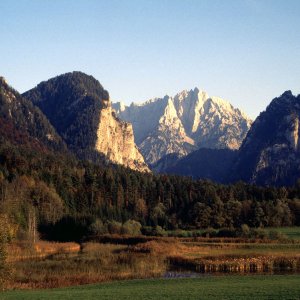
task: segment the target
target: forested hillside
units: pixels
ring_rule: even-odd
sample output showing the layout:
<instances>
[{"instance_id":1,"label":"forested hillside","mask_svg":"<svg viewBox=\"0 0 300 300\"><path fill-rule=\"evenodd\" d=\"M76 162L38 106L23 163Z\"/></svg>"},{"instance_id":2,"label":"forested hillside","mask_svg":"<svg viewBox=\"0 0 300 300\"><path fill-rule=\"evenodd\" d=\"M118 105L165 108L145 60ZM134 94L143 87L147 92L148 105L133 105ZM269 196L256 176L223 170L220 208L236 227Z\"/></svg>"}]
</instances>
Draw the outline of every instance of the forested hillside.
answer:
<instances>
[{"instance_id":1,"label":"forested hillside","mask_svg":"<svg viewBox=\"0 0 300 300\"><path fill-rule=\"evenodd\" d=\"M56 154L39 152L22 146L17 147L8 142L0 144L0 168L1 214L6 215L18 238L30 238L34 230L32 225L36 224L44 237L55 239L77 239L89 234L98 234L108 232L115 232L120 233L120 224L130 220L138 222L143 226L154 226L158 225L165 229L187 228L228 227L239 227L243 224L256 227L273 226L300 225L300 185L290 188L259 187L240 183L233 185L220 185L207 181L196 181L186 177L144 174L118 166L104 167L85 162L81 162L71 157Z\"/></svg>"},{"instance_id":2,"label":"forested hillside","mask_svg":"<svg viewBox=\"0 0 300 300\"><path fill-rule=\"evenodd\" d=\"M109 94L95 78L81 72L70 72L50 79L39 84L34 88L23 94L27 99L40 108L68 146L69 150L73 152L79 159L90 160L97 163L106 161L121 164L133 169L141 171L149 171L147 166L135 143L131 124L122 121L117 118L112 110Z\"/></svg>"},{"instance_id":3,"label":"forested hillside","mask_svg":"<svg viewBox=\"0 0 300 300\"><path fill-rule=\"evenodd\" d=\"M46 148L59 151L65 151L66 147L62 140L48 120L40 110L29 101L22 97L18 92L8 85L3 77L0 77L0 138L1 142L8 140L14 144L26 144L30 147L39 149L43 148L45 150Z\"/></svg>"}]
</instances>

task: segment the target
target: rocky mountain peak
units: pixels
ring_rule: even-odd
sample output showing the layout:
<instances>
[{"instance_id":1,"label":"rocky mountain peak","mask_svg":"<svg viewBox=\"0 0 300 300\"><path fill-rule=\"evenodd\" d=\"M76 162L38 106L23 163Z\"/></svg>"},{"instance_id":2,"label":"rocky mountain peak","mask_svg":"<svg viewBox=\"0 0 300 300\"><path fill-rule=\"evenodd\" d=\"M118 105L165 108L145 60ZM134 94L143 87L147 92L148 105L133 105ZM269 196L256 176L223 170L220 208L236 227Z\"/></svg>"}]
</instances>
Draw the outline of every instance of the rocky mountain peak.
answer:
<instances>
[{"instance_id":1,"label":"rocky mountain peak","mask_svg":"<svg viewBox=\"0 0 300 300\"><path fill-rule=\"evenodd\" d=\"M0 76L0 84L3 85L7 85L7 83L6 79L2 76Z\"/></svg>"},{"instance_id":2,"label":"rocky mountain peak","mask_svg":"<svg viewBox=\"0 0 300 300\"><path fill-rule=\"evenodd\" d=\"M19 94L11 88L8 84L4 77L0 77L0 85L1 93L6 97L3 97L3 101L4 100L8 103L10 103L16 99L16 95Z\"/></svg>"},{"instance_id":3,"label":"rocky mountain peak","mask_svg":"<svg viewBox=\"0 0 300 300\"><path fill-rule=\"evenodd\" d=\"M153 164L167 154L174 153L185 155L198 148L223 148L238 149L240 145L251 125L251 120L238 109L234 108L229 102L218 97L209 97L205 91L201 91L197 88L190 90L185 90L177 94L173 97L155 98L140 104L132 104L121 109L119 104L113 104L113 107L120 118L132 123L136 140L146 160L149 164Z\"/></svg>"},{"instance_id":4,"label":"rocky mountain peak","mask_svg":"<svg viewBox=\"0 0 300 300\"><path fill-rule=\"evenodd\" d=\"M296 180L296 177L300 177L299 167L300 162L299 142L300 96L294 96L291 91L287 91L277 98L273 99L265 111L260 114L253 124L244 141L240 149L238 159L235 166L236 173L240 175L242 180L260 184L290 184Z\"/></svg>"},{"instance_id":5,"label":"rocky mountain peak","mask_svg":"<svg viewBox=\"0 0 300 300\"><path fill-rule=\"evenodd\" d=\"M268 110L273 111L279 113L280 110L285 113L290 114L294 112L292 111L299 110L300 108L299 94L297 97L292 94L291 91L287 91L284 93L279 97L274 99L267 108Z\"/></svg>"},{"instance_id":6,"label":"rocky mountain peak","mask_svg":"<svg viewBox=\"0 0 300 300\"><path fill-rule=\"evenodd\" d=\"M281 96L281 98L284 97L294 97L291 91L292 90L288 90L284 92Z\"/></svg>"}]
</instances>

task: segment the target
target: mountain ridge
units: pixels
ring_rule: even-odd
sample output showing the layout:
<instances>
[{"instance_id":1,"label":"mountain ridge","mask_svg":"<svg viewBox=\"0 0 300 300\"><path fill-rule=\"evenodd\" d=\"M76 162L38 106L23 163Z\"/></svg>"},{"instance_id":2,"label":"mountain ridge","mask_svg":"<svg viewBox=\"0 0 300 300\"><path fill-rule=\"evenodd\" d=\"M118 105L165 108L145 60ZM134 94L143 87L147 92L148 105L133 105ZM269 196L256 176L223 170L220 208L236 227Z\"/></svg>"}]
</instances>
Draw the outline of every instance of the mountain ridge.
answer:
<instances>
[{"instance_id":1,"label":"mountain ridge","mask_svg":"<svg viewBox=\"0 0 300 300\"><path fill-rule=\"evenodd\" d=\"M223 149L221 148L238 149L242 141L249 129L252 122L242 111L234 107L227 101L219 97L209 97L206 92L196 88L192 90L185 90L175 95L174 97L166 96L162 98L154 98L138 104L132 102L128 107L123 102L113 103L113 107L120 118L133 124L136 141L147 163L151 165L154 164L164 156L173 153L177 153L182 157L200 148ZM165 136L164 132L168 132L168 137Z\"/></svg>"},{"instance_id":2,"label":"mountain ridge","mask_svg":"<svg viewBox=\"0 0 300 300\"><path fill-rule=\"evenodd\" d=\"M240 149L238 159L233 168L233 172L237 173L240 179L246 181L253 183L260 184L282 185L294 183L300 176L300 154L299 143L300 95L294 96L290 91L286 91L280 96L273 99L264 112L259 115L253 124L246 137Z\"/></svg>"},{"instance_id":3,"label":"mountain ridge","mask_svg":"<svg viewBox=\"0 0 300 300\"><path fill-rule=\"evenodd\" d=\"M40 109L35 106L21 95L6 82L5 78L1 76L0 79L0 121L1 125L0 127L1 137L2 141L7 140L12 143L26 145L32 147L36 147L41 150L67 151L66 146L52 125Z\"/></svg>"}]
</instances>

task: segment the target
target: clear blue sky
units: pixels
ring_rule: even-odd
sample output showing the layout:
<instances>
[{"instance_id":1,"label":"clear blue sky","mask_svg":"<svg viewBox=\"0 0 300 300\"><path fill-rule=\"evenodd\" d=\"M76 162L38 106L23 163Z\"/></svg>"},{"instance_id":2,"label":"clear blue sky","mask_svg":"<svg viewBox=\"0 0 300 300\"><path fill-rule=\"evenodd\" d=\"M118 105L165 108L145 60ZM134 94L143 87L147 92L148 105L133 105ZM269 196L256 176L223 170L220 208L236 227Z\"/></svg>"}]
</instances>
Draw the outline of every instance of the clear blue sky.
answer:
<instances>
[{"instance_id":1,"label":"clear blue sky","mask_svg":"<svg viewBox=\"0 0 300 300\"><path fill-rule=\"evenodd\" d=\"M144 101L150 98L174 94L184 89L191 89L196 86L207 91L211 95L223 97L242 109L252 117L256 117L274 97L290 88L295 94L300 93L300 0L282 0L218 0L104 0L0 0L0 73L13 86L22 93L40 82L60 74L75 70L79 70L95 76L110 93L112 100L122 100L127 103Z\"/></svg>"}]
</instances>

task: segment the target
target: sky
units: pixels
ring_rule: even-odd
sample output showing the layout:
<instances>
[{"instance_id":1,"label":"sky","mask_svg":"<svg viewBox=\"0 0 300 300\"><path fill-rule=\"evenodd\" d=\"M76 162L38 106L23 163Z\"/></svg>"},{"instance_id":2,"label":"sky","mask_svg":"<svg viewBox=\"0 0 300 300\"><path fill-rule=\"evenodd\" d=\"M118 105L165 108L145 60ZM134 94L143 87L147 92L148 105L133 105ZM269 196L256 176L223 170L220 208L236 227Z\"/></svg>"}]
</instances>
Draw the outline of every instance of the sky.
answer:
<instances>
[{"instance_id":1,"label":"sky","mask_svg":"<svg viewBox=\"0 0 300 300\"><path fill-rule=\"evenodd\" d=\"M34 87L40 82L61 74L73 71L82 71L95 77L109 91L112 101L142 102L155 97L172 96L185 89L189 90L197 87L206 91L211 96L218 96L227 100L247 113L251 118L255 118L276 97L289 89L295 94L300 94L300 0L127 0L0 0L0 75L5 77L9 84L22 93Z\"/></svg>"}]
</instances>

